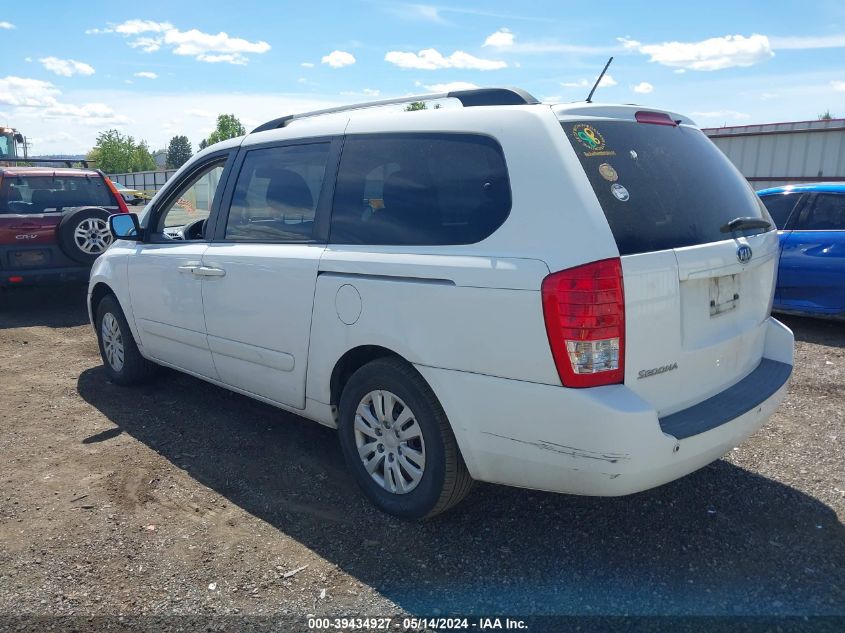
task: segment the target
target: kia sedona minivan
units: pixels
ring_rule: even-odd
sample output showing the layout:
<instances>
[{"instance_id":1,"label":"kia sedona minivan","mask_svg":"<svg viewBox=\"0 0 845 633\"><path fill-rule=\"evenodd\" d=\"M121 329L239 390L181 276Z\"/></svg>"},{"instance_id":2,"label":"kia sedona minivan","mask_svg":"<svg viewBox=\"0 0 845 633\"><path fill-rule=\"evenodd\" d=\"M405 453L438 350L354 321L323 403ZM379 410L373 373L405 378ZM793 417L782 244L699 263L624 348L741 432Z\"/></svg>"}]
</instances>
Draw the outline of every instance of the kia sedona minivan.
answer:
<instances>
[{"instance_id":1,"label":"kia sedona minivan","mask_svg":"<svg viewBox=\"0 0 845 633\"><path fill-rule=\"evenodd\" d=\"M282 117L244 136L211 146L184 165L142 212L111 217L115 241L92 269L88 301L107 375L117 384L137 384L163 364L337 429L346 463L365 494L384 511L407 518L431 517L460 502L474 480L580 495L625 495L670 482L717 459L762 426L784 397L793 362L793 335L771 315L779 239L765 207L726 157L683 115L639 107L585 103L547 105L516 89L483 89L428 95ZM406 113L400 103L443 99L447 107Z\"/></svg>"}]
</instances>

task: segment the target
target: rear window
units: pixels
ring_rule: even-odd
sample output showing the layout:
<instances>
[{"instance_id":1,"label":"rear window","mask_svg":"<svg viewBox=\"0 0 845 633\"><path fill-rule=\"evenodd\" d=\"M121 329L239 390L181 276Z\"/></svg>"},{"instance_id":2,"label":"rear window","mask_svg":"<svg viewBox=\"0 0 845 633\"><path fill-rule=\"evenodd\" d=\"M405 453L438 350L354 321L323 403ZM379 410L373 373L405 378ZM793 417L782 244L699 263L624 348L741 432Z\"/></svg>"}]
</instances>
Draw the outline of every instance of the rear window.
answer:
<instances>
[{"instance_id":1,"label":"rear window","mask_svg":"<svg viewBox=\"0 0 845 633\"><path fill-rule=\"evenodd\" d=\"M507 219L511 206L511 192L501 146L490 137L467 134L406 133L351 136L345 141L338 173L332 215L330 239L332 243L383 245L452 245L479 242L491 234Z\"/></svg>"},{"instance_id":2,"label":"rear window","mask_svg":"<svg viewBox=\"0 0 845 633\"><path fill-rule=\"evenodd\" d=\"M59 210L64 207L95 206L106 207L117 205L103 178L94 176L11 175L3 178L0 190L0 213L13 213L17 214L40 213L50 210Z\"/></svg>"},{"instance_id":3,"label":"rear window","mask_svg":"<svg viewBox=\"0 0 845 633\"><path fill-rule=\"evenodd\" d=\"M621 255L663 250L701 244L728 239L730 234L720 232L720 227L738 217L770 219L763 205L748 183L718 148L699 130L683 126L658 125L625 121L572 121L561 124L585 171L608 221ZM761 233L760 228L742 234Z\"/></svg>"}]
</instances>

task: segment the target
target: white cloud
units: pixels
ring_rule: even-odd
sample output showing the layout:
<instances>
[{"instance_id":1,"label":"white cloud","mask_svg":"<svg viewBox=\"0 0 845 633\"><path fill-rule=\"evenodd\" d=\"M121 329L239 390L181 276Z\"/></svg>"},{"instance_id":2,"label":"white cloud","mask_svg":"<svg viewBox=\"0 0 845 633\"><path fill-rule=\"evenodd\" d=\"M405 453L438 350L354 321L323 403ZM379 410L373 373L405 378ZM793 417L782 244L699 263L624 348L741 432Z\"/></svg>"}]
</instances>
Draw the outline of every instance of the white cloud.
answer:
<instances>
[{"instance_id":1,"label":"white cloud","mask_svg":"<svg viewBox=\"0 0 845 633\"><path fill-rule=\"evenodd\" d=\"M845 81L839 80L832 80L829 85L833 90L841 92L845 92Z\"/></svg>"},{"instance_id":2,"label":"white cloud","mask_svg":"<svg viewBox=\"0 0 845 633\"><path fill-rule=\"evenodd\" d=\"M692 115L703 119L714 120L712 119L723 120L729 119L738 120L746 120L752 118L749 114L732 110L716 110L714 111L692 112Z\"/></svg>"},{"instance_id":3,"label":"white cloud","mask_svg":"<svg viewBox=\"0 0 845 633\"><path fill-rule=\"evenodd\" d=\"M174 26L168 22L157 22L149 20L131 19L117 25L110 29L106 29L100 32L115 32L124 35L134 35L151 32L158 33L163 33L174 29Z\"/></svg>"},{"instance_id":4,"label":"white cloud","mask_svg":"<svg viewBox=\"0 0 845 633\"><path fill-rule=\"evenodd\" d=\"M213 112L207 110L199 109L188 109L184 111L186 115L199 118L203 118L214 119L217 115Z\"/></svg>"},{"instance_id":5,"label":"white cloud","mask_svg":"<svg viewBox=\"0 0 845 633\"><path fill-rule=\"evenodd\" d=\"M0 21L0 29L5 30L11 30L16 28L17 27L13 24L7 21Z\"/></svg>"},{"instance_id":6,"label":"white cloud","mask_svg":"<svg viewBox=\"0 0 845 633\"><path fill-rule=\"evenodd\" d=\"M30 63L34 60L30 57L25 57L24 60L25 62Z\"/></svg>"},{"instance_id":7,"label":"white cloud","mask_svg":"<svg viewBox=\"0 0 845 633\"><path fill-rule=\"evenodd\" d=\"M786 49L799 50L829 48L838 48L845 47L845 34L837 35L815 36L797 37L799 36L778 37L770 37L771 47L776 50L788 50Z\"/></svg>"},{"instance_id":8,"label":"white cloud","mask_svg":"<svg viewBox=\"0 0 845 633\"><path fill-rule=\"evenodd\" d=\"M118 115L107 105L100 103L88 103L79 105L57 103L39 112L43 117L51 118L80 120L84 122L98 123L110 123L114 124L129 122L128 118L122 115Z\"/></svg>"},{"instance_id":9,"label":"white cloud","mask_svg":"<svg viewBox=\"0 0 845 633\"><path fill-rule=\"evenodd\" d=\"M356 61L355 57L351 54L344 51L336 50L322 57L321 62L330 66L333 68L339 68L354 64Z\"/></svg>"},{"instance_id":10,"label":"white cloud","mask_svg":"<svg viewBox=\"0 0 845 633\"><path fill-rule=\"evenodd\" d=\"M573 82L569 82L561 83L560 86L568 88L580 88L591 87L595 82L595 78L591 81L584 79ZM602 78L598 85L600 87L609 87L616 86L618 83L611 75L606 73Z\"/></svg>"},{"instance_id":11,"label":"white cloud","mask_svg":"<svg viewBox=\"0 0 845 633\"><path fill-rule=\"evenodd\" d=\"M141 78L151 79L155 79L159 76L155 72L149 71L134 72L134 76Z\"/></svg>"},{"instance_id":12,"label":"white cloud","mask_svg":"<svg viewBox=\"0 0 845 633\"><path fill-rule=\"evenodd\" d=\"M130 120L125 116L116 114L111 107L102 103L85 103L80 105L60 102L57 98L61 93L52 83L33 79L8 76L0 79L0 103L16 106L11 116L16 120L31 119L34 123L26 129L42 125L44 121L59 119L76 123L117 124Z\"/></svg>"},{"instance_id":13,"label":"white cloud","mask_svg":"<svg viewBox=\"0 0 845 633\"><path fill-rule=\"evenodd\" d=\"M12 110L10 120L15 120L15 126L33 138L41 139L37 146L37 153L85 153L93 146L98 132L114 127L135 138L146 140L150 148L165 147L173 132L164 129L166 121L178 119L182 122L176 128L180 134L185 134L195 144L211 132L217 113L232 112L246 125L250 119L260 123L277 117L282 113L306 112L339 105L343 102L340 97L328 98L310 98L295 94L241 93L215 90L210 86L208 92L179 92L171 94L149 93L139 100L137 92L126 89L119 83L109 89L74 91L79 102L90 106L86 111L82 105L79 111L53 112L53 116L42 116L43 109L29 108L0 108ZM104 104L127 119L120 121L109 120L107 112L90 107L91 103ZM63 130L74 133L75 140L62 140L59 135ZM202 107L202 111L188 114L187 110ZM73 114L88 115L87 119L73 118ZM5 89L5 82L0 75L0 90ZM199 116L204 111L209 116Z\"/></svg>"},{"instance_id":14,"label":"white cloud","mask_svg":"<svg viewBox=\"0 0 845 633\"><path fill-rule=\"evenodd\" d=\"M354 91L343 91L339 93L343 96L360 97L362 96L369 97L377 97L381 94L380 90L376 89L364 88L360 92Z\"/></svg>"},{"instance_id":15,"label":"white cloud","mask_svg":"<svg viewBox=\"0 0 845 633\"><path fill-rule=\"evenodd\" d=\"M176 29L165 31L163 43L176 46L171 50L175 55L191 56L200 61L211 62L225 62L241 65L246 64L248 60L244 54L251 53L258 54L265 53L270 50L270 45L263 41L253 42L240 38L234 38L223 32L216 34L208 34L195 29L183 32Z\"/></svg>"},{"instance_id":16,"label":"white cloud","mask_svg":"<svg viewBox=\"0 0 845 633\"><path fill-rule=\"evenodd\" d=\"M15 106L44 107L56 104L56 96L61 93L51 82L13 76L8 76L0 80L0 103Z\"/></svg>"},{"instance_id":17,"label":"white cloud","mask_svg":"<svg viewBox=\"0 0 845 633\"><path fill-rule=\"evenodd\" d=\"M635 93L643 94L647 94L651 93L655 89L653 85L647 82L641 82L632 87L632 88Z\"/></svg>"},{"instance_id":18,"label":"white cloud","mask_svg":"<svg viewBox=\"0 0 845 633\"><path fill-rule=\"evenodd\" d=\"M301 67L306 68L314 68L315 64L310 62L304 62L300 64Z\"/></svg>"},{"instance_id":19,"label":"white cloud","mask_svg":"<svg viewBox=\"0 0 845 633\"><path fill-rule=\"evenodd\" d=\"M398 4L387 6L387 10L398 17L405 19L424 21L442 25L451 24L447 20L440 15L440 9L436 6L421 4Z\"/></svg>"},{"instance_id":20,"label":"white cloud","mask_svg":"<svg viewBox=\"0 0 845 633\"><path fill-rule=\"evenodd\" d=\"M765 61L774 55L769 39L765 35L753 34L747 37L740 35L733 35L711 38L698 42L681 42L675 41L656 44L645 44L626 38L618 38L625 48L650 56L650 60L669 67L703 71L711 71L734 67L746 67Z\"/></svg>"},{"instance_id":21,"label":"white cloud","mask_svg":"<svg viewBox=\"0 0 845 633\"><path fill-rule=\"evenodd\" d=\"M437 69L450 68L480 70L494 70L508 67L504 61L490 60L476 57L463 51L455 51L450 56L445 56L435 49L422 49L419 53L395 51L388 52L385 56L385 61L405 69L433 70Z\"/></svg>"},{"instance_id":22,"label":"white cloud","mask_svg":"<svg viewBox=\"0 0 845 633\"><path fill-rule=\"evenodd\" d=\"M161 48L162 38L140 37L132 41L128 42L128 45L133 48L141 48L145 52L149 53L157 51Z\"/></svg>"},{"instance_id":23,"label":"white cloud","mask_svg":"<svg viewBox=\"0 0 845 633\"><path fill-rule=\"evenodd\" d=\"M482 46L489 47L508 47L514 45L514 34L506 28L501 28L487 37Z\"/></svg>"},{"instance_id":24,"label":"white cloud","mask_svg":"<svg viewBox=\"0 0 845 633\"><path fill-rule=\"evenodd\" d=\"M469 82L455 81L457 82L441 83L433 84L424 86L426 89L436 93L475 89L479 88L479 86L473 83Z\"/></svg>"},{"instance_id":25,"label":"white cloud","mask_svg":"<svg viewBox=\"0 0 845 633\"><path fill-rule=\"evenodd\" d=\"M50 56L51 57L40 58L39 60L45 69L58 75L66 77L70 77L76 74L85 75L91 75L95 73L95 69L88 64L70 59L65 60Z\"/></svg>"},{"instance_id":26,"label":"white cloud","mask_svg":"<svg viewBox=\"0 0 845 633\"><path fill-rule=\"evenodd\" d=\"M148 20L133 19L102 29L88 29L86 34L116 33L129 38L128 45L133 48L140 48L145 52L154 52L168 45L174 55L189 56L199 61L210 63L227 63L244 66L249 61L248 54L264 54L272 48L266 41L253 41L231 36L222 31L216 34L206 33L196 29L181 31L168 22L159 22Z\"/></svg>"}]
</instances>

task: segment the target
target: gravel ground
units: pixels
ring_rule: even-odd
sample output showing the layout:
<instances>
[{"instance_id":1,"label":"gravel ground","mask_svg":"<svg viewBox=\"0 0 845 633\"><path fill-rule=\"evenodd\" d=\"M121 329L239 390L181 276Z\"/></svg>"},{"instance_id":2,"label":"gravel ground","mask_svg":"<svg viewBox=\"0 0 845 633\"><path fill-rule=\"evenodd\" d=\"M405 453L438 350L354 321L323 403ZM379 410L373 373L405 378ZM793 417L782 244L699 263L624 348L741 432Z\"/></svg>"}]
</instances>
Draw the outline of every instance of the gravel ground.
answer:
<instances>
[{"instance_id":1,"label":"gravel ground","mask_svg":"<svg viewBox=\"0 0 845 633\"><path fill-rule=\"evenodd\" d=\"M372 509L347 475L333 431L176 372L164 371L153 383L133 390L107 383L84 307L84 288L19 290L0 296L0 614L24 616L126 616L287 615L294 624L280 630L307 630L305 615L451 614L578 615L845 615L845 324L784 318L796 335L796 369L787 400L765 427L721 461L670 485L622 499L580 498L478 484L463 504L444 516L422 524L401 522Z\"/></svg>"}]
</instances>

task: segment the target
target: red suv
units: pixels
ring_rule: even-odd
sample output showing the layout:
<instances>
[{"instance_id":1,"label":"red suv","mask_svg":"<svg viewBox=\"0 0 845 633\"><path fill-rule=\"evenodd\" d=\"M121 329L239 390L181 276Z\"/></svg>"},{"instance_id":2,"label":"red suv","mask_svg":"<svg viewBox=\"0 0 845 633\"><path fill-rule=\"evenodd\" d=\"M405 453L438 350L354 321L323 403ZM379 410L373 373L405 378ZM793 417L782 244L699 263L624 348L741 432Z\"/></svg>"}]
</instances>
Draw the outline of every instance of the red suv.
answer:
<instances>
[{"instance_id":1,"label":"red suv","mask_svg":"<svg viewBox=\"0 0 845 633\"><path fill-rule=\"evenodd\" d=\"M42 167L0 167L0 287L71 281L87 281L91 264L113 241L107 224L109 215L128 211L125 201L108 178L100 170Z\"/></svg>"}]
</instances>

